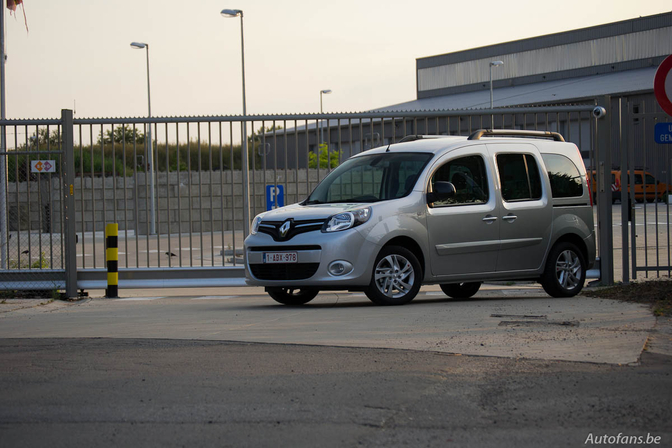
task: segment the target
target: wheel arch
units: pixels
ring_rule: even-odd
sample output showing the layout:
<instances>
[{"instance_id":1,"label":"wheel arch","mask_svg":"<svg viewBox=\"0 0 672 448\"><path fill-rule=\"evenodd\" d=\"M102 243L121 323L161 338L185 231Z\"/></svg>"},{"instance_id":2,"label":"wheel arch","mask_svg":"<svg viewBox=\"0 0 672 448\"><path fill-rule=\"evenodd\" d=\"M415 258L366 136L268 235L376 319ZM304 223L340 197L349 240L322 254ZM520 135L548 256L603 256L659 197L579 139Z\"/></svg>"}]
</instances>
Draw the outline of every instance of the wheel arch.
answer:
<instances>
[{"instance_id":1,"label":"wheel arch","mask_svg":"<svg viewBox=\"0 0 672 448\"><path fill-rule=\"evenodd\" d=\"M425 257L421 247L413 238L406 236L398 236L391 239L384 244L381 249L385 247L392 246L400 246L405 248L411 251L415 255L419 262L422 270L423 275L423 279L426 273Z\"/></svg>"},{"instance_id":2,"label":"wheel arch","mask_svg":"<svg viewBox=\"0 0 672 448\"><path fill-rule=\"evenodd\" d=\"M585 262L588 264L589 255L588 254L588 249L584 240L581 236L575 233L566 233L557 238L550 247L546 257L548 257L553 248L559 244L564 242L568 242L573 244L580 250Z\"/></svg>"}]
</instances>

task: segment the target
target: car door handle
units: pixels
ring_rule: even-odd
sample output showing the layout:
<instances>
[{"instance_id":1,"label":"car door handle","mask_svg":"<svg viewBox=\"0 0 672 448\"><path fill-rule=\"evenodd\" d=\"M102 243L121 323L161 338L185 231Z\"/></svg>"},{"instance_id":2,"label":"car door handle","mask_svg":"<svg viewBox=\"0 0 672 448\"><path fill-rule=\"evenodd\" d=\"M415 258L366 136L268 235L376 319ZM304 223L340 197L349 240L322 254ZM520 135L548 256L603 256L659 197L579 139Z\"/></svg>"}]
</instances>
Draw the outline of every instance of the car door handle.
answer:
<instances>
[{"instance_id":1,"label":"car door handle","mask_svg":"<svg viewBox=\"0 0 672 448\"><path fill-rule=\"evenodd\" d=\"M511 222L515 221L517 218L517 216L515 215L505 215L507 216L503 216L502 219Z\"/></svg>"},{"instance_id":2,"label":"car door handle","mask_svg":"<svg viewBox=\"0 0 672 448\"><path fill-rule=\"evenodd\" d=\"M497 220L497 217L489 216L487 216L482 219L482 220L487 223L491 223Z\"/></svg>"}]
</instances>

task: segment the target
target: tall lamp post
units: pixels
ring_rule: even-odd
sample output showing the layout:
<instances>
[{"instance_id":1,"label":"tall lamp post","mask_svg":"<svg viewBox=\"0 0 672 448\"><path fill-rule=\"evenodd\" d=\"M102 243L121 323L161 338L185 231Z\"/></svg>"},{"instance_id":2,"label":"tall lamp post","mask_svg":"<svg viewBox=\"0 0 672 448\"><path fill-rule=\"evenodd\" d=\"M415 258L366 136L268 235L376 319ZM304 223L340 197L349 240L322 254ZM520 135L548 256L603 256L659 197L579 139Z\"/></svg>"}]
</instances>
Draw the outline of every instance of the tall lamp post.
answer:
<instances>
[{"instance_id":1,"label":"tall lamp post","mask_svg":"<svg viewBox=\"0 0 672 448\"><path fill-rule=\"evenodd\" d=\"M249 181L249 167L246 124L246 100L245 77L244 42L243 19L243 11L238 9L225 9L221 11L221 15L226 18L231 18L240 17L241 41L242 73L242 94L243 110L242 133L242 143L241 141L242 151L241 157L242 165L242 179L243 183L242 187L243 199L243 224L244 236L249 235L250 225L250 204Z\"/></svg>"},{"instance_id":2,"label":"tall lamp post","mask_svg":"<svg viewBox=\"0 0 672 448\"><path fill-rule=\"evenodd\" d=\"M150 184L150 234L156 234L155 207L155 177L154 168L153 145L151 127L151 123L148 123L147 139L148 141L147 150L147 155ZM152 117L151 110L150 77L149 54L149 44L137 42L133 42L130 44L133 49L146 49L147 73L148 112L148 117Z\"/></svg>"},{"instance_id":3,"label":"tall lamp post","mask_svg":"<svg viewBox=\"0 0 672 448\"><path fill-rule=\"evenodd\" d=\"M493 67L503 65L504 63L505 62L499 60L497 61L493 61L489 63L490 75L490 107L492 110L493 106L493 90L492 71Z\"/></svg>"},{"instance_id":4,"label":"tall lamp post","mask_svg":"<svg viewBox=\"0 0 672 448\"><path fill-rule=\"evenodd\" d=\"M6 155L0 156L0 269L6 269L8 264L8 251L6 247L8 243L7 232L8 223L6 210L7 198L7 174ZM0 119L6 119L5 73L5 32L4 28L5 2L0 2ZM0 152L6 152L6 135L5 128L3 125L0 129Z\"/></svg>"},{"instance_id":5,"label":"tall lamp post","mask_svg":"<svg viewBox=\"0 0 672 448\"><path fill-rule=\"evenodd\" d=\"M330 94L333 92L329 89L325 89L320 91L320 112L322 115L323 111L323 94ZM322 126L322 118L320 121L320 143L324 142Z\"/></svg>"}]
</instances>

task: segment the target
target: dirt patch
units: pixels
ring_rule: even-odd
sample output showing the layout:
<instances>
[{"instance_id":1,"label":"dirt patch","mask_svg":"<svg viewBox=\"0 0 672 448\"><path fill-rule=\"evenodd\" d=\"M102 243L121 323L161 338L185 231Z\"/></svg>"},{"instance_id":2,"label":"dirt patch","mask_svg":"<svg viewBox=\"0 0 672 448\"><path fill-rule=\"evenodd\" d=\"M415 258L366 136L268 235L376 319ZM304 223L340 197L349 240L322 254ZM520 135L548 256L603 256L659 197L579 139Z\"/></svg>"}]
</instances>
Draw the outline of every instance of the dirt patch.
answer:
<instances>
[{"instance_id":1,"label":"dirt patch","mask_svg":"<svg viewBox=\"0 0 672 448\"><path fill-rule=\"evenodd\" d=\"M651 306L654 315L672 317L672 279L666 277L659 279L622 284L601 288L584 290L582 295L586 296L625 301L629 302L647 304Z\"/></svg>"}]
</instances>

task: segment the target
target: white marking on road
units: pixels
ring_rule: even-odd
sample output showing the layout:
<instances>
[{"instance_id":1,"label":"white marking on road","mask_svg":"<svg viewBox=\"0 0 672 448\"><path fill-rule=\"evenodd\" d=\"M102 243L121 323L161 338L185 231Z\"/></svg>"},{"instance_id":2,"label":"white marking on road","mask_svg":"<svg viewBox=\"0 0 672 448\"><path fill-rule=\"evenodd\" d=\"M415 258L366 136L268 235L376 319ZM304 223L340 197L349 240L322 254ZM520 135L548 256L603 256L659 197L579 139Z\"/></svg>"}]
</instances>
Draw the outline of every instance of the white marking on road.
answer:
<instances>
[{"instance_id":1,"label":"white marking on road","mask_svg":"<svg viewBox=\"0 0 672 448\"><path fill-rule=\"evenodd\" d=\"M155 249L147 250L142 250L139 252L150 253L159 253L159 252L163 253L167 252L167 248L163 249L161 249L161 251ZM181 251L198 251L202 250L199 248L195 248L183 247L182 246ZM173 248L170 250L174 253L176 253L180 251L180 249L178 248Z\"/></svg>"}]
</instances>

